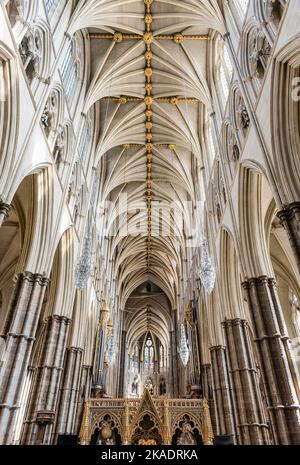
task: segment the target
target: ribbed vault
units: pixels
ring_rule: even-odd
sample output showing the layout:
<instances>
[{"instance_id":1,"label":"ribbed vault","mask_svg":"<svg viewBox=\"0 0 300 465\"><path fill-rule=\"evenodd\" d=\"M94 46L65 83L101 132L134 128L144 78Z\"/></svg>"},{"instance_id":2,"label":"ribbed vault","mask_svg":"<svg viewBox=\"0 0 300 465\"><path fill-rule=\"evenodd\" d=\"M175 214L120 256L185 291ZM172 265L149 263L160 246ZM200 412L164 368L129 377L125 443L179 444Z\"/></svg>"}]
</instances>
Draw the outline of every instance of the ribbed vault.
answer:
<instances>
[{"instance_id":1,"label":"ribbed vault","mask_svg":"<svg viewBox=\"0 0 300 465\"><path fill-rule=\"evenodd\" d=\"M90 85L86 96L85 109L86 114L95 103L99 111L100 131L97 147L96 164L100 164L103 179L101 197L104 206L99 220L107 236L112 238L110 245L110 259L114 263L118 294L123 308L133 291L144 282L151 282L158 286L167 296L171 308L176 308L181 276L182 263L186 258L186 243L191 233L198 225L196 202L203 200L200 195L205 155L203 129L204 113L210 109L211 98L207 81L207 50L211 31L225 32L217 0L89 0L79 2L68 31L70 36L82 28L88 31L92 58ZM136 322L141 331L145 321L145 314L141 311Z\"/></svg>"}]
</instances>

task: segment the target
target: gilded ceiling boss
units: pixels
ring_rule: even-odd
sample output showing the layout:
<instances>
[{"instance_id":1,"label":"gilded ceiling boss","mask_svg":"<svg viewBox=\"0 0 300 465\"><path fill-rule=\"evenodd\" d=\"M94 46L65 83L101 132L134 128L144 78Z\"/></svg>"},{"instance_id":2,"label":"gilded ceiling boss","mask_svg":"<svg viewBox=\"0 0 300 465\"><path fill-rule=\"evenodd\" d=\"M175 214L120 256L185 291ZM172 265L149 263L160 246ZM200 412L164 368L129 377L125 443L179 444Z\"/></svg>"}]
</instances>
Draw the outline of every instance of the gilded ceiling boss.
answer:
<instances>
[{"instance_id":1,"label":"gilded ceiling boss","mask_svg":"<svg viewBox=\"0 0 300 465\"><path fill-rule=\"evenodd\" d=\"M197 459L180 454L187 445L192 453L199 445L300 445L300 285L300 29L299 0L1 0L0 5L0 445L98 445L100 460L138 460L138 453L113 448L122 445L147 446L172 445L169 456L151 454L150 459Z\"/></svg>"}]
</instances>

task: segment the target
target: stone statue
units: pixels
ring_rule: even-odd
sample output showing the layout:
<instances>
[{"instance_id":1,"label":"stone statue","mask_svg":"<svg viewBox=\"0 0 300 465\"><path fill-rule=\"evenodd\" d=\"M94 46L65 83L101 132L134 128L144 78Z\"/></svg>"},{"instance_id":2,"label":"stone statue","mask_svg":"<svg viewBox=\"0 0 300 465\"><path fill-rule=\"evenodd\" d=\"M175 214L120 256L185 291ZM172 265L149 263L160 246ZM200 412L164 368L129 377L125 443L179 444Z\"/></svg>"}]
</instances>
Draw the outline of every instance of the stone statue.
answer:
<instances>
[{"instance_id":1,"label":"stone statue","mask_svg":"<svg viewBox=\"0 0 300 465\"><path fill-rule=\"evenodd\" d=\"M134 394L138 395L139 381L139 375L135 375L135 376L132 383L132 394Z\"/></svg>"},{"instance_id":2,"label":"stone statue","mask_svg":"<svg viewBox=\"0 0 300 465\"><path fill-rule=\"evenodd\" d=\"M196 445L196 442L193 433L193 429L190 423L189 422L185 422L182 427L182 432L177 441L177 445Z\"/></svg>"}]
</instances>

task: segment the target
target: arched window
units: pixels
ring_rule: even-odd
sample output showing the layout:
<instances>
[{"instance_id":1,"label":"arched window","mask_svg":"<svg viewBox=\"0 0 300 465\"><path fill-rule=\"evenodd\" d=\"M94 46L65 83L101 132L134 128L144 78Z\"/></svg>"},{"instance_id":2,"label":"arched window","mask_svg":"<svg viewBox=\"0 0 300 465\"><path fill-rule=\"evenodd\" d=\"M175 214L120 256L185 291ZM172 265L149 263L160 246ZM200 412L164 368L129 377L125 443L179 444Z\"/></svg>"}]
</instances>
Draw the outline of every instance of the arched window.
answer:
<instances>
[{"instance_id":1,"label":"arched window","mask_svg":"<svg viewBox=\"0 0 300 465\"><path fill-rule=\"evenodd\" d=\"M163 369L165 364L164 361L164 348L162 344L161 344L159 348L160 365L160 368Z\"/></svg>"},{"instance_id":2,"label":"arched window","mask_svg":"<svg viewBox=\"0 0 300 465\"><path fill-rule=\"evenodd\" d=\"M55 3L55 0L44 0L44 2L47 12L51 11L51 10L53 7Z\"/></svg>"},{"instance_id":3,"label":"arched window","mask_svg":"<svg viewBox=\"0 0 300 465\"><path fill-rule=\"evenodd\" d=\"M80 80L81 59L80 61L81 46L81 42L80 37L76 37L73 38L68 47L63 61L61 67L61 74L62 80L64 84L66 97L70 103L73 99L77 85Z\"/></svg>"},{"instance_id":4,"label":"arched window","mask_svg":"<svg viewBox=\"0 0 300 465\"><path fill-rule=\"evenodd\" d=\"M80 159L83 164L86 159L87 159L90 151L90 145L92 137L91 130L91 120L88 116L85 120L81 133L79 141L78 150Z\"/></svg>"},{"instance_id":5,"label":"arched window","mask_svg":"<svg viewBox=\"0 0 300 465\"><path fill-rule=\"evenodd\" d=\"M134 349L133 357L133 361L132 365L133 367L133 371L139 372L139 348L137 344Z\"/></svg>"},{"instance_id":6,"label":"arched window","mask_svg":"<svg viewBox=\"0 0 300 465\"><path fill-rule=\"evenodd\" d=\"M216 147L215 136L212 118L208 117L206 124L206 136L207 148L209 157L209 161L210 169L216 156Z\"/></svg>"},{"instance_id":7,"label":"arched window","mask_svg":"<svg viewBox=\"0 0 300 465\"><path fill-rule=\"evenodd\" d=\"M214 85L217 95L221 112L223 113L225 109L228 100L230 83L232 78L233 73L233 69L230 57L228 51L226 43L220 35L215 39L214 52L214 71L213 75L214 81Z\"/></svg>"},{"instance_id":8,"label":"arched window","mask_svg":"<svg viewBox=\"0 0 300 465\"><path fill-rule=\"evenodd\" d=\"M150 371L153 370L154 364L154 347L153 342L150 335L149 335L146 341L144 349L144 368L146 371Z\"/></svg>"}]
</instances>

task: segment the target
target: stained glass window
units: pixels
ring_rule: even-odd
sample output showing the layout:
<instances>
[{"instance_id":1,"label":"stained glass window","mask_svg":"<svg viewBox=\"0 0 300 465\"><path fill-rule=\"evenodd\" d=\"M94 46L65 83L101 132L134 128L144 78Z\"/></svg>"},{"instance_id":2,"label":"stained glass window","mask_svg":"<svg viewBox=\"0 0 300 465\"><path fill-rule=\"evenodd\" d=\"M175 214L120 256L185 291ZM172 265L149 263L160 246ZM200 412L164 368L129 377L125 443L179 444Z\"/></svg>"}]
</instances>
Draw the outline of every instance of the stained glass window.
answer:
<instances>
[{"instance_id":1,"label":"stained glass window","mask_svg":"<svg viewBox=\"0 0 300 465\"><path fill-rule=\"evenodd\" d=\"M144 353L144 366L145 370L152 370L154 366L154 349L153 342L150 336L149 336L145 344Z\"/></svg>"}]
</instances>

